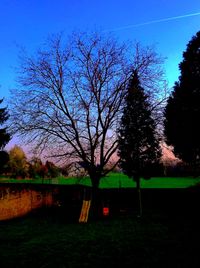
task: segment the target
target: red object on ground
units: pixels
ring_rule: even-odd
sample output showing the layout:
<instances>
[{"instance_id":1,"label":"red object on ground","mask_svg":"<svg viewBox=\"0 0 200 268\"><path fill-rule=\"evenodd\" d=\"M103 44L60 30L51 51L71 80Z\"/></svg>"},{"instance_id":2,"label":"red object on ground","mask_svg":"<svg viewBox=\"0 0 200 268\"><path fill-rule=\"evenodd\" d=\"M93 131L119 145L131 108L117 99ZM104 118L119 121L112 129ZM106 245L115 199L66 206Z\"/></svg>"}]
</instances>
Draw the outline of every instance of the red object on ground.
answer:
<instances>
[{"instance_id":1,"label":"red object on ground","mask_svg":"<svg viewBox=\"0 0 200 268\"><path fill-rule=\"evenodd\" d=\"M104 216L108 216L109 214L109 207L103 207L103 214Z\"/></svg>"}]
</instances>

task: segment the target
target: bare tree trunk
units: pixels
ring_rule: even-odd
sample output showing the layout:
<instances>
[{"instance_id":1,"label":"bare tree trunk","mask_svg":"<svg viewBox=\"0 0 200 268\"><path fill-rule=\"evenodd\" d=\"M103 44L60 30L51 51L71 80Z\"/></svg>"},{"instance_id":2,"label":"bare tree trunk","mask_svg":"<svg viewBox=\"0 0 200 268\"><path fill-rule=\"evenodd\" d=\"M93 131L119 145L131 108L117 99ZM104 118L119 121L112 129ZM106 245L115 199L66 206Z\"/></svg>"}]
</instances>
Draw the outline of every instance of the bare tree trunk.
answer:
<instances>
[{"instance_id":1,"label":"bare tree trunk","mask_svg":"<svg viewBox=\"0 0 200 268\"><path fill-rule=\"evenodd\" d=\"M101 208L100 206L101 204L99 186L100 178L99 178L96 176L91 176L92 188L88 189L87 188L87 193L84 194L83 199L83 205L80 213L79 222L87 222L88 218L94 220L95 220L99 219L101 210L99 209ZM84 211L84 204L85 202L89 202L90 204L91 205L87 206L87 211L88 212ZM87 217L84 217L80 216L83 214L86 215L87 213ZM86 219L87 218L87 221Z\"/></svg>"},{"instance_id":2,"label":"bare tree trunk","mask_svg":"<svg viewBox=\"0 0 200 268\"><path fill-rule=\"evenodd\" d=\"M97 220L100 216L100 203L101 205L100 198L100 193L99 186L100 178L94 177L95 178L91 178L92 183L91 200L91 205L90 218L94 220Z\"/></svg>"}]
</instances>

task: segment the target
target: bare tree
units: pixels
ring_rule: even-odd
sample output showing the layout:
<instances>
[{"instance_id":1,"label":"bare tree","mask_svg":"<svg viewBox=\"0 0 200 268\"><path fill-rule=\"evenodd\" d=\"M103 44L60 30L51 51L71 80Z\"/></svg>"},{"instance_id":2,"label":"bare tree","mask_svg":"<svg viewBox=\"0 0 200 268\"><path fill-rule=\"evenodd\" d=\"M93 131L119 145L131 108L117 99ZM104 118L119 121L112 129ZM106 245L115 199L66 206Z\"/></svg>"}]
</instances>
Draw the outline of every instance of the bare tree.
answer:
<instances>
[{"instance_id":1,"label":"bare tree","mask_svg":"<svg viewBox=\"0 0 200 268\"><path fill-rule=\"evenodd\" d=\"M45 49L38 51L35 57L29 57L25 55L22 59L22 64L20 68L19 88L13 91L12 111L10 117L12 121L13 131L19 133L27 141L37 145L37 149L50 151L52 156L61 159L81 159L89 175L94 189L98 188L101 177L105 176L109 171L105 167L117 150L118 146L116 131L121 114L121 110L126 92L126 85L134 67L141 78L141 84L145 83L144 88L152 93L155 89L155 82L160 81L162 74L160 67L161 62L159 57L152 49L141 50L139 45L135 45L134 56L129 57L127 46L123 44L119 44L113 37L103 36L97 33L87 34L76 33L64 44L60 35L50 39ZM117 160L110 168L111 171L117 164Z\"/></svg>"},{"instance_id":2,"label":"bare tree","mask_svg":"<svg viewBox=\"0 0 200 268\"><path fill-rule=\"evenodd\" d=\"M21 77L19 77L20 89L13 92L14 96L11 119L13 120L14 131L20 133L29 142L36 144L38 149L49 149L54 157L61 159L68 157L82 160L86 169L89 173L93 187L98 187L100 178L108 172L103 169L117 149L117 143L114 130L116 129L118 119L125 91L125 87L129 74L125 55L126 49L125 45L120 45L114 40L110 38L105 38L97 34L89 36L76 34L69 40L67 45L63 45L61 36L57 36L50 40L49 49L39 51L35 57L24 57L20 70Z\"/></svg>"}]
</instances>

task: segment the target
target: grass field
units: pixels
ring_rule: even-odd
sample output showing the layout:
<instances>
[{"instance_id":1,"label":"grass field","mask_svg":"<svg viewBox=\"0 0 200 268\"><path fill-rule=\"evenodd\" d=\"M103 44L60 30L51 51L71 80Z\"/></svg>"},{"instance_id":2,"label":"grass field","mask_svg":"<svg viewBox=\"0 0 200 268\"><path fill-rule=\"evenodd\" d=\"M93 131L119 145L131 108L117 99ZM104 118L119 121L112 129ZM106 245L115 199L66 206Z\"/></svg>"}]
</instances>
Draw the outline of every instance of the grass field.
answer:
<instances>
[{"instance_id":1,"label":"grass field","mask_svg":"<svg viewBox=\"0 0 200 268\"><path fill-rule=\"evenodd\" d=\"M35 212L28 216L13 220L0 222L0 267L3 268L11 267L16 268L39 268L65 268L103 268L114 267L153 268L157 267L162 268L193 268L200 267L200 259L199 250L200 232L199 205L200 201L199 188L194 188L198 191L179 190L179 188L187 188L200 182L200 178L153 178L149 180L142 180L142 187L147 189L150 188L155 188L153 196L148 196L149 191L144 190L142 195L143 201L143 218L137 218L137 212L134 207L134 200L132 194L132 189L125 189L135 187L135 183L127 177L120 174L113 173L110 177L102 178L100 187L109 189L122 187L124 190L120 194L120 198L129 196L132 205L126 214L112 213L109 218L102 218L98 221L91 221L86 224L77 224L78 220L73 220L67 206L65 207L45 209L40 211ZM73 178L68 179L64 178L57 178L49 181L44 179L44 183L49 183L65 185L84 184L88 186L90 182L88 178L79 179ZM31 183L42 183L41 180L10 180L4 182Z\"/></svg>"},{"instance_id":2,"label":"grass field","mask_svg":"<svg viewBox=\"0 0 200 268\"><path fill-rule=\"evenodd\" d=\"M154 177L148 180L141 179L141 187L144 188L187 188L195 185L200 184L200 177L195 178L191 177ZM91 186L91 182L88 177L78 178L71 178L57 177L59 178L47 179L33 179L35 180L25 179L20 180L18 179L10 179L0 178L0 182L11 183L21 183L42 184L48 184L71 185L75 185L79 184L82 185ZM102 178L100 184L100 188L106 189L107 188L136 188L136 183L125 175L120 173L111 173L106 177Z\"/></svg>"},{"instance_id":3,"label":"grass field","mask_svg":"<svg viewBox=\"0 0 200 268\"><path fill-rule=\"evenodd\" d=\"M89 268L126 267L153 268L157 267L161 268L192 267L199 267L200 263L199 250L198 246L200 237L199 224L200 224L199 217L174 214L168 215L160 213L149 212L143 218L139 219L134 216L119 217L86 224L74 224L62 221L59 217L48 216L50 214L35 215L7 222L0 222L0 268L14 267L19 268L27 267L31 268L42 267L46 268L51 267L61 268L66 267L72 268L85 267Z\"/></svg>"}]
</instances>

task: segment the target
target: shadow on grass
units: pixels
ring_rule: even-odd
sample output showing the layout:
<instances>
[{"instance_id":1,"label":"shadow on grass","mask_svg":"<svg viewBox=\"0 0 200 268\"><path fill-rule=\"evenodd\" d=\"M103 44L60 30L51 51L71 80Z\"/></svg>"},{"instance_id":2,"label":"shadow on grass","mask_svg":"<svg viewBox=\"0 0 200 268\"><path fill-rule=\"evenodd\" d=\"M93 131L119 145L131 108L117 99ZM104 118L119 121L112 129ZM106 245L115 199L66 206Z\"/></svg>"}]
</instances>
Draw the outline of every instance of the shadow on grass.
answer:
<instances>
[{"instance_id":1,"label":"shadow on grass","mask_svg":"<svg viewBox=\"0 0 200 268\"><path fill-rule=\"evenodd\" d=\"M199 267L200 262L198 248L194 243L199 243L200 235L199 229L200 221L195 213L185 213L181 210L179 211L163 212L160 210L145 210L143 218L137 218L135 213L121 215L117 215L86 224L78 224L75 218L67 218L63 216L64 211L48 209L35 212L23 218L13 220L0 223L0 251L1 267L54 267L58 268L67 267L136 267Z\"/></svg>"}]
</instances>

